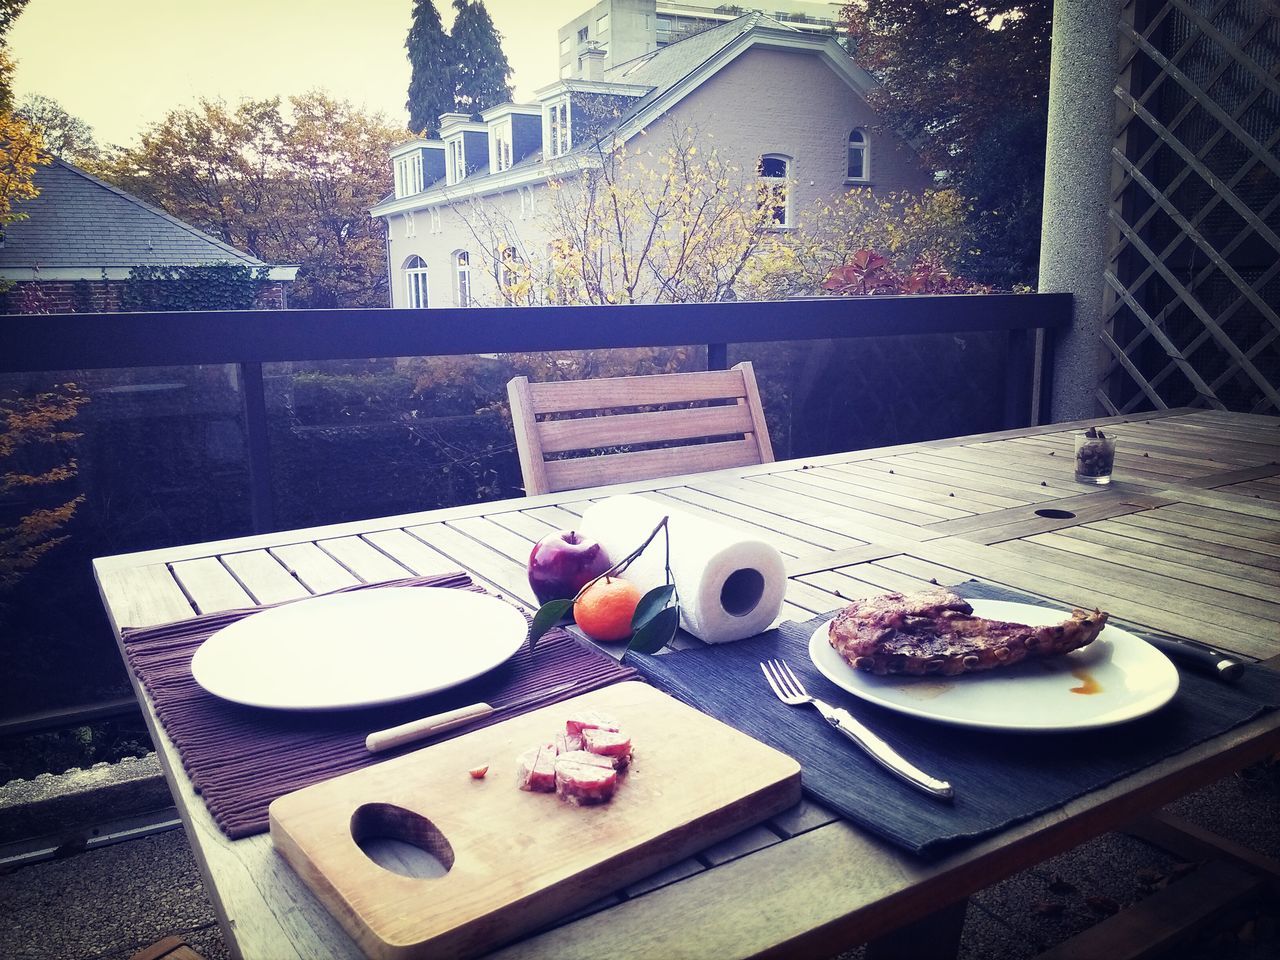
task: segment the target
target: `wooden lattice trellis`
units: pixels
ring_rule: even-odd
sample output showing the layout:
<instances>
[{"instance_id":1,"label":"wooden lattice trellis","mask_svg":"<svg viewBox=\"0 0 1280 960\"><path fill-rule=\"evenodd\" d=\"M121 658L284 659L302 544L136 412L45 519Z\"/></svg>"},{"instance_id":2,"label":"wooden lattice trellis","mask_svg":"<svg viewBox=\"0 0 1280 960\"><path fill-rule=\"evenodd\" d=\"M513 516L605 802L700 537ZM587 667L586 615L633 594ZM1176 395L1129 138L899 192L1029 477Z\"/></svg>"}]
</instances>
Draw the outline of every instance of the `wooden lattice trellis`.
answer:
<instances>
[{"instance_id":1,"label":"wooden lattice trellis","mask_svg":"<svg viewBox=\"0 0 1280 960\"><path fill-rule=\"evenodd\" d=\"M1120 69L1115 92L1119 120L1113 152L1111 243L1108 253L1106 321L1101 336L1106 362L1096 397L1110 414L1191 405L1255 412L1280 413L1280 115L1280 4L1273 0L1127 0L1122 20Z\"/></svg>"}]
</instances>

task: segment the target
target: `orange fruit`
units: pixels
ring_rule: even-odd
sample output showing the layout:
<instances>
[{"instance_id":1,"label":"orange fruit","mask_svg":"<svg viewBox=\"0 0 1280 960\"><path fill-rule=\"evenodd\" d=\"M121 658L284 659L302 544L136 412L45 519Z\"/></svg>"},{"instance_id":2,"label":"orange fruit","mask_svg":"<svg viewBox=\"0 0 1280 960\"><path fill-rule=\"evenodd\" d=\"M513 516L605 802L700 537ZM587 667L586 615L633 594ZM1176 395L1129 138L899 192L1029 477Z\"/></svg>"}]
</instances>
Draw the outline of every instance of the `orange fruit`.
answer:
<instances>
[{"instance_id":1,"label":"orange fruit","mask_svg":"<svg viewBox=\"0 0 1280 960\"><path fill-rule=\"evenodd\" d=\"M614 577L599 579L581 592L575 600L573 610L575 622L592 640L604 642L621 641L632 635L631 622L642 594L636 584Z\"/></svg>"}]
</instances>

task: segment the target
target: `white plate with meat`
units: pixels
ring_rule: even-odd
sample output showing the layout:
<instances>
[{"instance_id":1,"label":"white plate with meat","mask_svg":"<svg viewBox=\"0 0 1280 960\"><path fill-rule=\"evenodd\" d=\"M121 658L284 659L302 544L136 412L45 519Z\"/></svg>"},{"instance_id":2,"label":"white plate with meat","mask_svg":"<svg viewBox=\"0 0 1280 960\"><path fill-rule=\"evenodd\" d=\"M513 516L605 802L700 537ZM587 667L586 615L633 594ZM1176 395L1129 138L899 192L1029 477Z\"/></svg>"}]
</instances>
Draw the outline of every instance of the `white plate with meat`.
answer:
<instances>
[{"instance_id":1,"label":"white plate with meat","mask_svg":"<svg viewBox=\"0 0 1280 960\"><path fill-rule=\"evenodd\" d=\"M988 637L968 638L959 655L927 649L916 663L905 663L891 646L885 657L877 650L856 669L830 642L830 621L824 622L811 637L809 655L819 671L836 685L861 698L901 713L960 726L1018 732L1072 731L1109 726L1145 716L1169 702L1178 689L1178 672L1165 655L1135 635L1105 622L1105 615L1080 611L1075 615L1035 605L977 598L969 602L973 617L966 617L954 603L941 616L994 621ZM993 665L991 659L1010 660L1006 652L990 657L1007 646L1019 650L1012 665ZM1022 655L1022 646L1033 648L1042 641L1051 655ZM1067 645L1082 640L1086 644L1065 653L1053 653L1051 644ZM920 675L871 673L871 669L929 671ZM870 648L852 648L845 638L841 643L850 659ZM950 596L937 592L911 596L904 600ZM1084 630L1088 637L1070 637L1076 630ZM1015 631L1016 625L1027 625L1031 630ZM937 615L937 605L928 614Z\"/></svg>"},{"instance_id":2,"label":"white plate with meat","mask_svg":"<svg viewBox=\"0 0 1280 960\"><path fill-rule=\"evenodd\" d=\"M337 710L391 703L448 689L499 666L519 650L527 635L527 621L518 609L495 597L459 589L427 587L389 587L309 598L252 614L212 634L195 653L191 668L198 685L216 696L245 705L288 710Z\"/></svg>"}]
</instances>

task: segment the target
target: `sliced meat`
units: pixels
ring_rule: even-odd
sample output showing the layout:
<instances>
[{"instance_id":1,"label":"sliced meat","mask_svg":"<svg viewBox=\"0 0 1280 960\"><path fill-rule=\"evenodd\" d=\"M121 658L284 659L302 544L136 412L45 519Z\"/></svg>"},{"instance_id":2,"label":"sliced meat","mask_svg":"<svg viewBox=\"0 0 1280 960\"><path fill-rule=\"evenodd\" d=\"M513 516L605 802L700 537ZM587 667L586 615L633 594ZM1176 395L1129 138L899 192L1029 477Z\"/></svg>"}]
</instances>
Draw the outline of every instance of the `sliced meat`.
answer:
<instances>
[{"instance_id":1,"label":"sliced meat","mask_svg":"<svg viewBox=\"0 0 1280 960\"><path fill-rule=\"evenodd\" d=\"M610 764L600 764L598 756L589 762L577 759L582 752L575 752L558 758L555 764L555 791L563 800L578 805L590 805L606 803L614 794L618 781L617 773Z\"/></svg>"},{"instance_id":2,"label":"sliced meat","mask_svg":"<svg viewBox=\"0 0 1280 960\"><path fill-rule=\"evenodd\" d=\"M517 761L517 784L520 789L533 792L552 792L556 790L556 775L555 771L556 749L554 743L546 743L530 749L521 755Z\"/></svg>"},{"instance_id":3,"label":"sliced meat","mask_svg":"<svg viewBox=\"0 0 1280 960\"><path fill-rule=\"evenodd\" d=\"M582 737L578 735L562 734L557 734L555 742L557 754L563 754L575 751L579 751L583 749Z\"/></svg>"},{"instance_id":4,"label":"sliced meat","mask_svg":"<svg viewBox=\"0 0 1280 960\"><path fill-rule=\"evenodd\" d=\"M584 730L593 729L616 731L620 728L615 721L594 711L587 711L582 713L571 715L566 721L565 727L568 735L581 735Z\"/></svg>"},{"instance_id":5,"label":"sliced meat","mask_svg":"<svg viewBox=\"0 0 1280 960\"><path fill-rule=\"evenodd\" d=\"M616 766L611 758L588 752L584 750L580 750L564 754L557 758L557 762L562 759L571 762L584 764L614 770Z\"/></svg>"},{"instance_id":6,"label":"sliced meat","mask_svg":"<svg viewBox=\"0 0 1280 960\"><path fill-rule=\"evenodd\" d=\"M853 668L880 675L952 675L1010 666L1028 658L1060 655L1093 642L1106 625L1108 613L1075 609L1070 619L1054 626L1036 627L972 616L972 607L958 595L942 589L906 595L895 593L857 601L841 611L828 627L830 643Z\"/></svg>"},{"instance_id":7,"label":"sliced meat","mask_svg":"<svg viewBox=\"0 0 1280 960\"><path fill-rule=\"evenodd\" d=\"M610 758L618 768L628 765L631 755L631 738L620 731L612 731L600 729L588 729L583 731L583 746L587 752Z\"/></svg>"}]
</instances>

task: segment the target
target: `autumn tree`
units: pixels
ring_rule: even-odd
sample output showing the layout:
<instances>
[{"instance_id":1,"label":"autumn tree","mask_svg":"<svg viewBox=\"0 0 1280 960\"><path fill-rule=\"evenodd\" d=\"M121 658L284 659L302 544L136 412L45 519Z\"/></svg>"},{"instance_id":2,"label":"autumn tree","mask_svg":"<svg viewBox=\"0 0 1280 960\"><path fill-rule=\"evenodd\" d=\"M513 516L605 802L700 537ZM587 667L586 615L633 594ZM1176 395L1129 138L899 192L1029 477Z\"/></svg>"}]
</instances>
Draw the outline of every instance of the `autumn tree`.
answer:
<instances>
[{"instance_id":1,"label":"autumn tree","mask_svg":"<svg viewBox=\"0 0 1280 960\"><path fill-rule=\"evenodd\" d=\"M4 598L47 554L66 539L63 531L83 501L83 495L66 496L65 487L76 475L78 467L72 450L80 434L70 429L70 423L87 399L74 384L64 384L30 396L0 395L0 612L2 616Z\"/></svg>"},{"instance_id":2,"label":"autumn tree","mask_svg":"<svg viewBox=\"0 0 1280 960\"><path fill-rule=\"evenodd\" d=\"M452 0L456 14L450 36L453 50L456 110L475 115L488 108L512 100L513 94L510 79L512 71L501 45L501 38L482 0Z\"/></svg>"},{"instance_id":3,"label":"autumn tree","mask_svg":"<svg viewBox=\"0 0 1280 960\"><path fill-rule=\"evenodd\" d=\"M29 94L15 107L14 114L25 120L39 131L46 149L51 155L82 166L92 164L100 152L90 125L69 113L55 100L41 94Z\"/></svg>"},{"instance_id":4,"label":"autumn tree","mask_svg":"<svg viewBox=\"0 0 1280 960\"><path fill-rule=\"evenodd\" d=\"M290 292L291 304L298 307L381 306L386 304L385 234L367 210L391 189L387 150L404 135L382 115L368 112L318 91L290 98L286 108L278 98L243 101L232 107L220 101L202 100L193 107L176 110L143 132L138 146L115 152L96 172L108 180L267 262L300 264L299 277Z\"/></svg>"},{"instance_id":5,"label":"autumn tree","mask_svg":"<svg viewBox=\"0 0 1280 960\"><path fill-rule=\"evenodd\" d=\"M406 107L409 113L409 130L432 138L438 135L440 114L455 110L455 64L453 43L443 27L433 0L414 0L411 25L405 45L411 70Z\"/></svg>"},{"instance_id":6,"label":"autumn tree","mask_svg":"<svg viewBox=\"0 0 1280 960\"><path fill-rule=\"evenodd\" d=\"M710 136L669 125L625 144L606 133L589 148L589 162L553 171L541 194L542 212L532 221L518 221L494 201L473 200L460 208L488 273L496 279L502 301L514 304L554 303L587 304L710 302L735 298L738 278L774 225L770 205L761 202L757 177L725 157Z\"/></svg>"},{"instance_id":7,"label":"autumn tree","mask_svg":"<svg viewBox=\"0 0 1280 960\"><path fill-rule=\"evenodd\" d=\"M945 185L974 200L970 219L976 239L975 252L963 265L968 274L1006 289L1020 283L1034 283L1037 269L1047 116L1048 75L1052 4L1005 0L855 0L844 7L843 17L855 59L882 82L870 99L888 125L918 147L925 162L939 172Z\"/></svg>"},{"instance_id":8,"label":"autumn tree","mask_svg":"<svg viewBox=\"0 0 1280 960\"><path fill-rule=\"evenodd\" d=\"M0 0L0 241L6 225L28 217L14 206L39 194L34 182L36 166L49 162L39 130L27 120L13 111L11 82L14 65L7 48L6 34L28 0ZM0 279L0 292L12 285Z\"/></svg>"}]
</instances>

